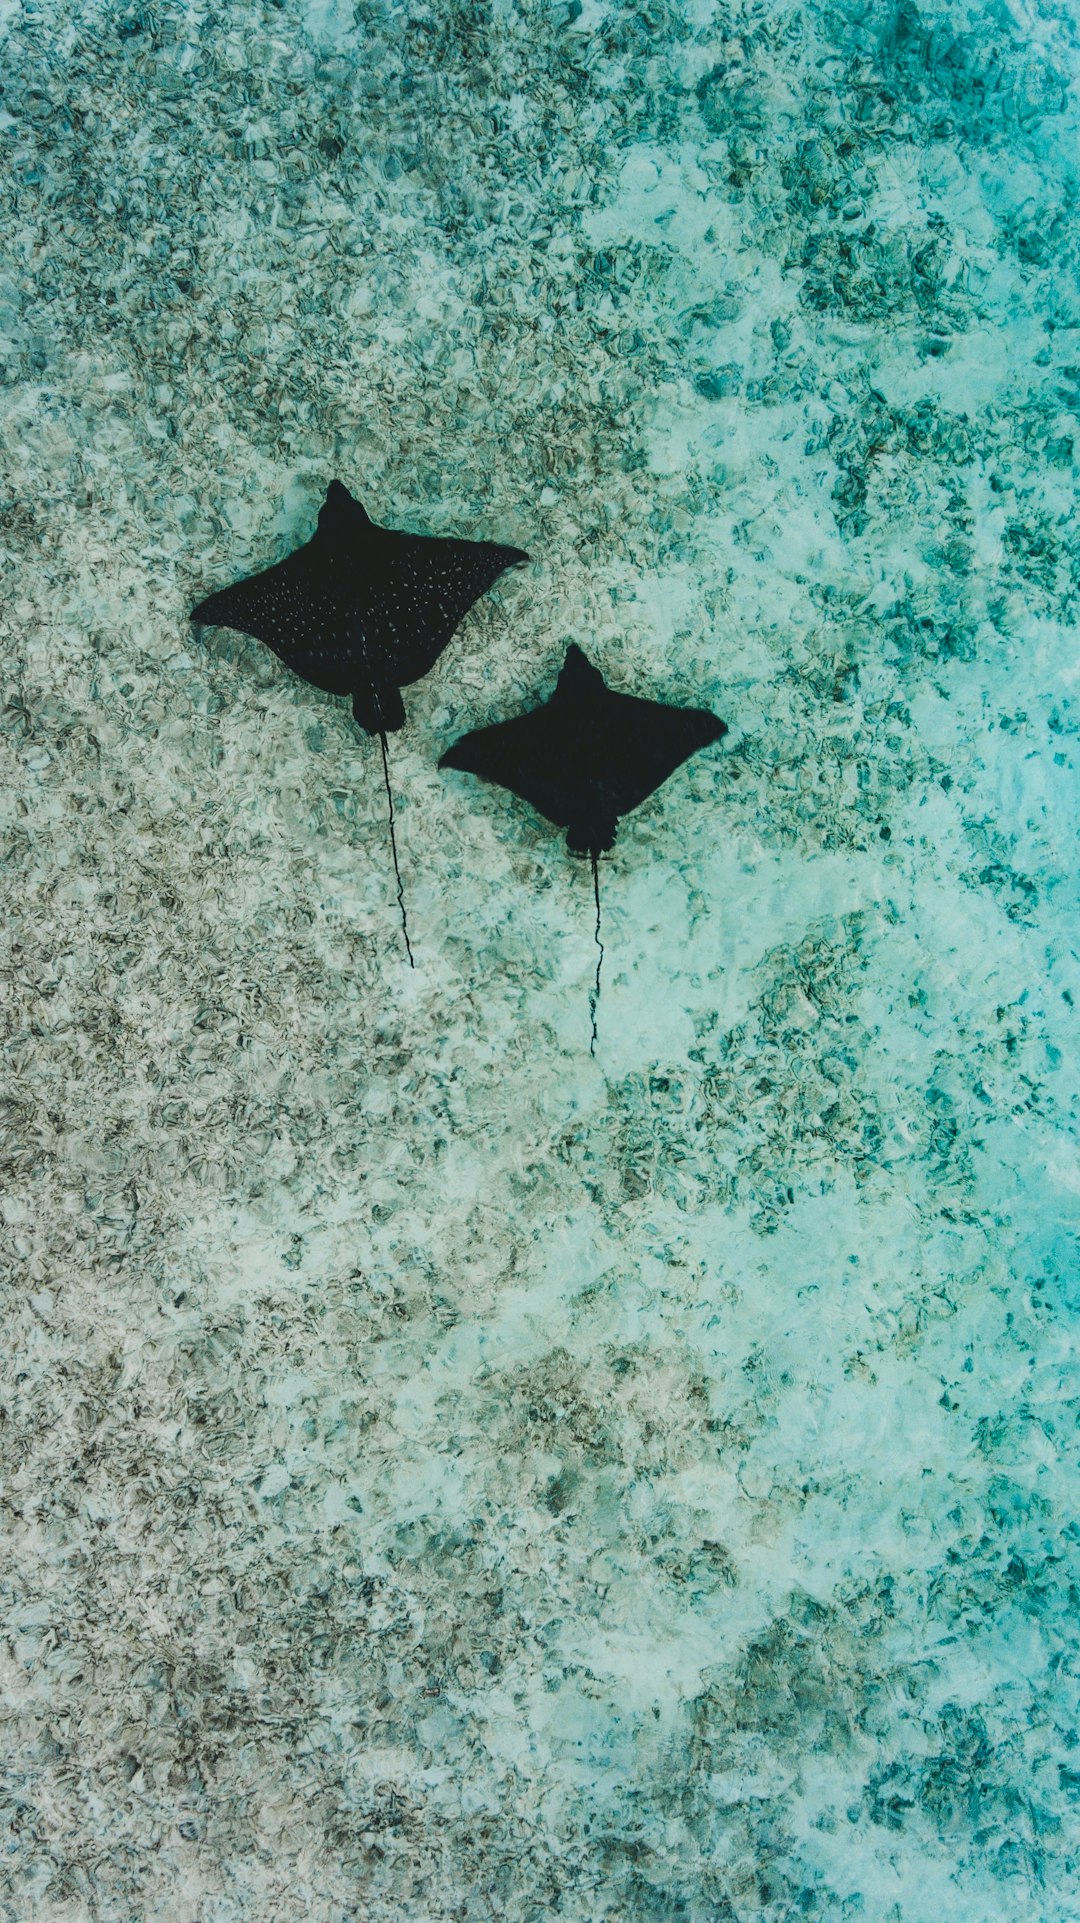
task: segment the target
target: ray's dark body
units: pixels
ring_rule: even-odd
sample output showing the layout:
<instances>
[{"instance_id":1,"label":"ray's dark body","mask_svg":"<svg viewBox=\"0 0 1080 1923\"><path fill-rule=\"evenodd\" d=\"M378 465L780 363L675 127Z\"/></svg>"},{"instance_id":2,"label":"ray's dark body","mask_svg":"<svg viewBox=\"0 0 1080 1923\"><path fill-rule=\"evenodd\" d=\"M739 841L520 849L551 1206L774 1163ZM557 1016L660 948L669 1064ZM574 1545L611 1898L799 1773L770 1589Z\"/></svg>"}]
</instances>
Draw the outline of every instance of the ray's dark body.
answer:
<instances>
[{"instance_id":1,"label":"ray's dark body","mask_svg":"<svg viewBox=\"0 0 1080 1923\"><path fill-rule=\"evenodd\" d=\"M209 596L193 610L192 620L241 630L266 644L294 673L330 694L352 696L355 720L370 734L392 732L404 725L405 713L399 690L429 672L466 612L506 568L528 558L521 550L510 546L402 533L377 526L341 482L331 483L312 538L277 564Z\"/></svg>"},{"instance_id":2,"label":"ray's dark body","mask_svg":"<svg viewBox=\"0 0 1080 1923\"><path fill-rule=\"evenodd\" d=\"M641 804L686 758L725 735L727 726L708 710L685 708L614 692L576 644L570 646L552 698L533 711L462 736L444 755L439 765L467 771L511 789L556 825L566 829L570 852L597 856L613 847L619 817Z\"/></svg>"}]
</instances>

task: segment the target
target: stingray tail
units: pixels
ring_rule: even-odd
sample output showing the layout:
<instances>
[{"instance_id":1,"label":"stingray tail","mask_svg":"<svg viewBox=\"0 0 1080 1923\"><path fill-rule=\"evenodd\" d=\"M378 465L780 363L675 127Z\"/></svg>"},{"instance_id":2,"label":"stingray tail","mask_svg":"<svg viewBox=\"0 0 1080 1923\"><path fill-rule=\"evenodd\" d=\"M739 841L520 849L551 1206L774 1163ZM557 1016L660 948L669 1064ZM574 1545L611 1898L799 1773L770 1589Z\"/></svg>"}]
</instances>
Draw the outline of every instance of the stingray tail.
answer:
<instances>
[{"instance_id":1,"label":"stingray tail","mask_svg":"<svg viewBox=\"0 0 1080 1923\"><path fill-rule=\"evenodd\" d=\"M396 880L397 898L401 917L404 940L410 967L416 967L409 939L403 887L396 841L394 805L389 773L386 731L380 728L379 737L381 746L384 781L388 805L388 815L391 849Z\"/></svg>"},{"instance_id":2,"label":"stingray tail","mask_svg":"<svg viewBox=\"0 0 1080 1923\"><path fill-rule=\"evenodd\" d=\"M590 994L590 1008L591 1030L590 1055L594 1057L598 1038L597 1014L600 995L601 979L601 971L604 949L600 934L601 920L598 867L598 857L595 851L591 851L591 861L596 917L594 939L599 952L596 967L595 985Z\"/></svg>"}]
</instances>

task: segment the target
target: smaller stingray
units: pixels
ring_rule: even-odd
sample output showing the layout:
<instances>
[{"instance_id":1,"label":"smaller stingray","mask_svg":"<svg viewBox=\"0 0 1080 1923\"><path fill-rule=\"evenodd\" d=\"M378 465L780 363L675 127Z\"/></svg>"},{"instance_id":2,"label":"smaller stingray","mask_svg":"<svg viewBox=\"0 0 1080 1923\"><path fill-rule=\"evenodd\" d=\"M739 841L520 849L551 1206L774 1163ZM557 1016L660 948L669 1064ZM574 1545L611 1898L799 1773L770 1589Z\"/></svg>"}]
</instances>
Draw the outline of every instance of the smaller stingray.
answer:
<instances>
[{"instance_id":1,"label":"smaller stingray","mask_svg":"<svg viewBox=\"0 0 1080 1923\"><path fill-rule=\"evenodd\" d=\"M505 569L529 559L521 549L505 545L408 534L378 527L340 481L331 482L312 538L274 566L208 596L192 611L192 621L237 629L265 643L297 675L334 696L351 695L354 719L367 733L380 736L393 857L406 949L412 966L396 843L385 735L405 725L405 710L399 690L429 672L467 611Z\"/></svg>"},{"instance_id":2,"label":"smaller stingray","mask_svg":"<svg viewBox=\"0 0 1080 1923\"><path fill-rule=\"evenodd\" d=\"M601 957L598 857L614 845L619 818L642 803L690 756L725 735L727 725L707 710L681 707L613 692L577 644L571 644L551 700L530 712L464 735L443 756L439 766L467 771L512 790L567 833L569 851L590 856L596 907L595 941L600 951L590 1009L592 1020L591 1054L596 1049Z\"/></svg>"}]
</instances>

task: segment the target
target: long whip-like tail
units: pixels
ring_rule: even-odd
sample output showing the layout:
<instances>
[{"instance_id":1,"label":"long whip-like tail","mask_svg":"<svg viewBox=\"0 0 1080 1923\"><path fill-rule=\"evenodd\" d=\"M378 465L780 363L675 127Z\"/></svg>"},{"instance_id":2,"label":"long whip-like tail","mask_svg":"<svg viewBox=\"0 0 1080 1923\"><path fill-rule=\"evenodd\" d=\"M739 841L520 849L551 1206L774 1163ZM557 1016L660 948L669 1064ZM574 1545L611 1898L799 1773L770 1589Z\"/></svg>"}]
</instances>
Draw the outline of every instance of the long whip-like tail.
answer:
<instances>
[{"instance_id":1,"label":"long whip-like tail","mask_svg":"<svg viewBox=\"0 0 1080 1923\"><path fill-rule=\"evenodd\" d=\"M596 916L594 939L599 951L596 968L595 985L590 995L590 1007L591 1029L590 1055L594 1057L598 1038L597 1013L600 995L601 969L604 952L604 947L600 936L601 918L597 853L591 852L591 860Z\"/></svg>"},{"instance_id":2,"label":"long whip-like tail","mask_svg":"<svg viewBox=\"0 0 1080 1923\"><path fill-rule=\"evenodd\" d=\"M387 796L390 839L396 881L397 897L401 918L405 945L410 966L415 968L415 962L409 939L402 878L400 869L396 842L394 804L389 774L387 742L385 731L380 729L379 736L381 746L384 781Z\"/></svg>"}]
</instances>

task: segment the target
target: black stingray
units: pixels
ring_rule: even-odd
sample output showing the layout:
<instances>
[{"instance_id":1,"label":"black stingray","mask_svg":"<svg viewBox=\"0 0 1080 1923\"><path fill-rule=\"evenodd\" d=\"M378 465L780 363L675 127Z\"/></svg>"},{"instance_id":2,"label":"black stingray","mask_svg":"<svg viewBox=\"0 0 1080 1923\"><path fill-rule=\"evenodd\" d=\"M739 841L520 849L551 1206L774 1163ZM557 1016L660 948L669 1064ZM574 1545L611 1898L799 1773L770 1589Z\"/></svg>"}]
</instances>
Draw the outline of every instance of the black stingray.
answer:
<instances>
[{"instance_id":1,"label":"black stingray","mask_svg":"<svg viewBox=\"0 0 1080 1923\"><path fill-rule=\"evenodd\" d=\"M708 710L686 708L613 692L579 647L571 644L552 697L542 706L504 722L476 730L459 739L442 757L440 766L464 770L512 790L567 833L569 851L591 859L596 908L597 976L591 1003L594 1051L602 949L601 945L598 858L613 847L619 819L651 795L688 757L726 734L727 726Z\"/></svg>"},{"instance_id":2,"label":"black stingray","mask_svg":"<svg viewBox=\"0 0 1080 1923\"><path fill-rule=\"evenodd\" d=\"M395 837L385 735L404 726L405 712L400 690L428 673L468 610L505 569L529 558L520 549L499 544L414 535L378 527L340 481L330 484L313 537L274 566L208 596L191 612L193 621L237 629L267 644L298 676L334 695L351 697L354 718L365 731L380 738L390 814L391 842L406 944L411 963Z\"/></svg>"}]
</instances>

